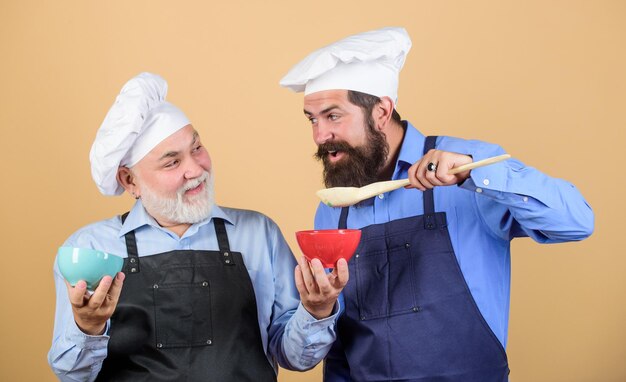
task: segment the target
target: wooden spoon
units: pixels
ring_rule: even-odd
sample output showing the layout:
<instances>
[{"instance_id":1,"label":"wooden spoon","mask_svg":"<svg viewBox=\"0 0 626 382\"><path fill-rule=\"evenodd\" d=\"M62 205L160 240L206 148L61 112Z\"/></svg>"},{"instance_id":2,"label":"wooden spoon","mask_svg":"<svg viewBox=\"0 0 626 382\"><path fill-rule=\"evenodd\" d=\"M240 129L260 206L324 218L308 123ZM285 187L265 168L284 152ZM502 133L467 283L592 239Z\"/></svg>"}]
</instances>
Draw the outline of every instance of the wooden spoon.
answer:
<instances>
[{"instance_id":1,"label":"wooden spoon","mask_svg":"<svg viewBox=\"0 0 626 382\"><path fill-rule=\"evenodd\" d=\"M321 200L325 204L331 207L343 207L353 205L361 201L383 193L407 186L411 182L407 179L377 182L359 188L355 187L336 187L325 189L321 189L315 193ZM510 158L510 154L501 155L470 163L450 169L447 173L451 175L499 162Z\"/></svg>"}]
</instances>

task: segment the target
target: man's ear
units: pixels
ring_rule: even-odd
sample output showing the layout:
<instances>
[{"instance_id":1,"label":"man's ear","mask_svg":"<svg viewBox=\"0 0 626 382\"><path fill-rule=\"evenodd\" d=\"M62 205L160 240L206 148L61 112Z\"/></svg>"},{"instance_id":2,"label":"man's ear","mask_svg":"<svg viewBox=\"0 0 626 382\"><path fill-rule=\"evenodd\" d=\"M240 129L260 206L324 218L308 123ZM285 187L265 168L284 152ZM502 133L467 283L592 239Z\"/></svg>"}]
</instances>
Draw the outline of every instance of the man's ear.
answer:
<instances>
[{"instance_id":1,"label":"man's ear","mask_svg":"<svg viewBox=\"0 0 626 382\"><path fill-rule=\"evenodd\" d=\"M373 107L372 113L372 117L374 121L377 128L381 131L385 131L390 124L391 119L394 108L394 103L390 97L384 96L380 98L380 102Z\"/></svg>"},{"instance_id":2,"label":"man's ear","mask_svg":"<svg viewBox=\"0 0 626 382\"><path fill-rule=\"evenodd\" d=\"M135 182L135 177L131 171L128 167L120 166L118 169L116 177L119 184L130 194L135 198L139 198L138 188Z\"/></svg>"}]
</instances>

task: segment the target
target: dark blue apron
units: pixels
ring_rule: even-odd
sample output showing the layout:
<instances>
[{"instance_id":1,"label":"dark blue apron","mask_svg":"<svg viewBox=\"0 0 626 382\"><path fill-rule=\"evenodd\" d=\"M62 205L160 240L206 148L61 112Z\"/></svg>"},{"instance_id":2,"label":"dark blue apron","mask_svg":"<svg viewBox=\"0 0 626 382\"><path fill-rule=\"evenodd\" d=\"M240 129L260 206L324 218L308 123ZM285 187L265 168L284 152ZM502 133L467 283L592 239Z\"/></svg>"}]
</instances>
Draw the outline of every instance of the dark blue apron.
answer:
<instances>
[{"instance_id":1,"label":"dark blue apron","mask_svg":"<svg viewBox=\"0 0 626 382\"><path fill-rule=\"evenodd\" d=\"M254 290L241 253L230 251L224 220L213 218L220 251L178 250L139 258L134 231L126 234L128 256L125 260L123 270L127 275L117 307L111 319L108 353L97 381L262 381L276 381L276 375L264 352L258 321Z\"/></svg>"},{"instance_id":2,"label":"dark blue apron","mask_svg":"<svg viewBox=\"0 0 626 382\"><path fill-rule=\"evenodd\" d=\"M324 380L328 382L343 381L342 375L349 375L353 381L496 382L507 381L509 371L507 358L503 347L482 316L469 290L456 259L448 233L445 212L435 212L433 189L423 193L424 215L400 219L363 228L361 242L349 264L350 280L343 291L345 310L338 320L338 338L325 361ZM348 208L343 207L338 228L347 228ZM435 147L435 137L427 137L423 153Z\"/></svg>"}]
</instances>

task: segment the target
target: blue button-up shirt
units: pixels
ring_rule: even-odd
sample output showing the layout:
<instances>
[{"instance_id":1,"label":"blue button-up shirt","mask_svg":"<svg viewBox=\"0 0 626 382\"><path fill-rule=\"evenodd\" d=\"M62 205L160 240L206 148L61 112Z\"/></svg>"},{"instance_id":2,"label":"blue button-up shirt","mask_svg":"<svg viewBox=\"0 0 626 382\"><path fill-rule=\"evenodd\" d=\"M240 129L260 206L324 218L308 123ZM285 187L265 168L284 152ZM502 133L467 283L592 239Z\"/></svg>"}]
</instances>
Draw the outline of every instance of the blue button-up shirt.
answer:
<instances>
[{"instance_id":1,"label":"blue button-up shirt","mask_svg":"<svg viewBox=\"0 0 626 382\"><path fill-rule=\"evenodd\" d=\"M288 369L304 370L315 366L326 354L335 338L334 328L337 314L325 319L317 320L308 313L299 302L299 297L294 281L295 260L277 225L267 217L257 212L215 206L209 219L193 225L180 237L170 231L159 226L138 201L134 206L123 225L117 217L88 225L75 233L62 245L97 249L127 258L124 234L135 229L139 257L176 250L218 250L218 245L212 217L224 218L231 250L241 252L255 291L261 337L267 357L276 370L278 364ZM55 261L54 272L57 302L52 346L48 355L50 365L60 379L68 381L86 381L95 379L107 354L108 335L92 336L84 334L75 324L66 287Z\"/></svg>"},{"instance_id":2,"label":"blue button-up shirt","mask_svg":"<svg viewBox=\"0 0 626 382\"><path fill-rule=\"evenodd\" d=\"M592 233L594 222L593 212L582 196L573 185L563 180L552 178L514 159L472 170L470 177L459 186L465 190L458 190L456 186L434 188L435 212L446 212L449 233L456 257L472 295L485 319L501 343L506 346L508 325L510 294L510 240L515 237L528 236L541 243L554 243L584 239ZM370 225L423 214L423 200L421 190L403 188L377 196L349 208L347 228L360 228ZM393 175L392 180L408 178L408 168L422 157L425 137L408 122L405 135ZM476 161L505 153L501 147L484 142L447 137L438 137L436 149L470 155ZM341 208L333 208L320 203L315 218L315 228L320 229L337 228Z\"/></svg>"}]
</instances>

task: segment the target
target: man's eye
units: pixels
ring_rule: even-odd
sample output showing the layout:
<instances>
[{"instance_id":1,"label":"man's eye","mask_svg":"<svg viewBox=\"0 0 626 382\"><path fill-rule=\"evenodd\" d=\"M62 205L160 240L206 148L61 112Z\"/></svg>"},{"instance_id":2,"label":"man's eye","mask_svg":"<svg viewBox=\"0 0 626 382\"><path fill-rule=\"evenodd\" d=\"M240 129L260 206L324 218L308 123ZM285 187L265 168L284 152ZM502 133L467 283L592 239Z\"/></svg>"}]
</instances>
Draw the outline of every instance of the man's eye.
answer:
<instances>
[{"instance_id":1,"label":"man's eye","mask_svg":"<svg viewBox=\"0 0 626 382\"><path fill-rule=\"evenodd\" d=\"M176 166L179 162L178 160L176 160L166 163L164 167L169 168Z\"/></svg>"},{"instance_id":2,"label":"man's eye","mask_svg":"<svg viewBox=\"0 0 626 382\"><path fill-rule=\"evenodd\" d=\"M328 120L334 121L338 119L339 119L339 115L335 114L329 114L328 118L330 119Z\"/></svg>"},{"instance_id":3,"label":"man's eye","mask_svg":"<svg viewBox=\"0 0 626 382\"><path fill-rule=\"evenodd\" d=\"M316 124L317 122L317 118L309 118L310 123L312 124Z\"/></svg>"},{"instance_id":4,"label":"man's eye","mask_svg":"<svg viewBox=\"0 0 626 382\"><path fill-rule=\"evenodd\" d=\"M200 145L196 146L195 148L193 148L192 152L196 152L200 150L202 147L202 145Z\"/></svg>"}]
</instances>

